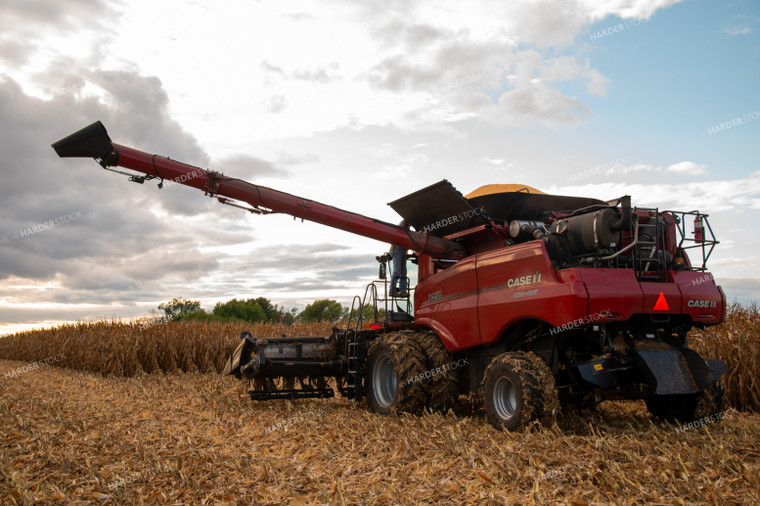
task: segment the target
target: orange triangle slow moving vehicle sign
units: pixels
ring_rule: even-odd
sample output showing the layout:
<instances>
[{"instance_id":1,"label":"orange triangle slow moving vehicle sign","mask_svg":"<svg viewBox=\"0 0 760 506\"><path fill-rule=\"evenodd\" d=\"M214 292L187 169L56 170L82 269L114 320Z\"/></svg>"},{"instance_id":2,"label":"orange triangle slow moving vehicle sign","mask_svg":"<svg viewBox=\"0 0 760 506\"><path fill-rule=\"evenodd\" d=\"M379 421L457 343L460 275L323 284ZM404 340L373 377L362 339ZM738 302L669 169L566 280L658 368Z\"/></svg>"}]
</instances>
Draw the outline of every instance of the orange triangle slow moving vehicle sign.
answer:
<instances>
[{"instance_id":1,"label":"orange triangle slow moving vehicle sign","mask_svg":"<svg viewBox=\"0 0 760 506\"><path fill-rule=\"evenodd\" d=\"M663 292L660 292L659 296L653 308L653 310L658 311L669 311L669 306Z\"/></svg>"}]
</instances>

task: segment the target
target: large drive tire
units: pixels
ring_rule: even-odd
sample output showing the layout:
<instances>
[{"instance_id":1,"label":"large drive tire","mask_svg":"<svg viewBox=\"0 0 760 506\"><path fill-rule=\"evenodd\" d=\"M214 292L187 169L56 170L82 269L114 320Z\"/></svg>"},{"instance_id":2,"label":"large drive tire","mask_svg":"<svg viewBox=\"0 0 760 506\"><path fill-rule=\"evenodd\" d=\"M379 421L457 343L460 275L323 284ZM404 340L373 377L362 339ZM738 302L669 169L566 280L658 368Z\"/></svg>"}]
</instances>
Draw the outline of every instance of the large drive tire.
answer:
<instances>
[{"instance_id":1,"label":"large drive tire","mask_svg":"<svg viewBox=\"0 0 760 506\"><path fill-rule=\"evenodd\" d=\"M448 352L438 336L433 332L416 333L416 338L425 354L426 362L426 377L423 384L427 394L427 405L431 410L444 412L454 407L459 393L459 382L464 370L458 361Z\"/></svg>"},{"instance_id":2,"label":"large drive tire","mask_svg":"<svg viewBox=\"0 0 760 506\"><path fill-rule=\"evenodd\" d=\"M533 421L548 421L555 415L558 408L557 393L553 376L541 358L531 353L523 352L510 352L496 356L486 370L484 381L484 399L487 418L490 424L496 428L512 431L520 430Z\"/></svg>"},{"instance_id":3,"label":"large drive tire","mask_svg":"<svg viewBox=\"0 0 760 506\"><path fill-rule=\"evenodd\" d=\"M367 370L365 383L368 403L371 410L384 415L400 412L421 413L426 403L426 394L423 378L425 359L422 349L410 334L390 333L377 338L371 346L368 352Z\"/></svg>"},{"instance_id":4,"label":"large drive tire","mask_svg":"<svg viewBox=\"0 0 760 506\"><path fill-rule=\"evenodd\" d=\"M698 394L651 396L645 400L648 411L656 418L662 420L670 422L692 422L718 413L724 409L724 390L722 383L718 381Z\"/></svg>"}]
</instances>

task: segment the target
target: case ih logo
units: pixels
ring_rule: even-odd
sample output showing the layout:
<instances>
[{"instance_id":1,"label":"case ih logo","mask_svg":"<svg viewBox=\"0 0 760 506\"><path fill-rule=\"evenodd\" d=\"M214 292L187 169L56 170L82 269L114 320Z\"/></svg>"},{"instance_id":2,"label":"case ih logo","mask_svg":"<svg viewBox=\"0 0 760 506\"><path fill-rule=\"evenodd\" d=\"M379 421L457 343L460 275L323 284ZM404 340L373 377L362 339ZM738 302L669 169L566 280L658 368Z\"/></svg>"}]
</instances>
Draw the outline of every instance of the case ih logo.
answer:
<instances>
[{"instance_id":1,"label":"case ih logo","mask_svg":"<svg viewBox=\"0 0 760 506\"><path fill-rule=\"evenodd\" d=\"M687 306L691 308L713 308L717 307L717 301L713 300L703 300L693 299L688 301Z\"/></svg>"},{"instance_id":2,"label":"case ih logo","mask_svg":"<svg viewBox=\"0 0 760 506\"><path fill-rule=\"evenodd\" d=\"M540 283L541 279L541 272L537 272L531 275L521 276L509 279L506 284L508 288L519 287L531 285Z\"/></svg>"}]
</instances>

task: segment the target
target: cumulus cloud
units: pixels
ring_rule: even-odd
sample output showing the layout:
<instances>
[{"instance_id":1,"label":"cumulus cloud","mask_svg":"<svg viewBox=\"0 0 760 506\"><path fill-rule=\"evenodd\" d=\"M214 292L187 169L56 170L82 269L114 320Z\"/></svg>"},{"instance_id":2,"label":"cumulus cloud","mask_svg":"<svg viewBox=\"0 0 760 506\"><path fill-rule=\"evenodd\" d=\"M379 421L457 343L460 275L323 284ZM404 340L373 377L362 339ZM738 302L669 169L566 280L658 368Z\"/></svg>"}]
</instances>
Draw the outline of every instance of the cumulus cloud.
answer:
<instances>
[{"instance_id":1,"label":"cumulus cloud","mask_svg":"<svg viewBox=\"0 0 760 506\"><path fill-rule=\"evenodd\" d=\"M570 45L593 23L607 17L644 19L675 1L631 0L608 2L568 2L556 0L502 2L494 0L479 0L466 4L420 1L349 3L337 10L331 5L307 14L246 4L244 12L260 14L253 29L247 15L227 21L236 44L260 43L253 34L271 28L266 40L281 50L268 52L241 69L235 84L219 78L229 73L222 59L206 61L207 81L223 85L230 92L219 95L218 87L185 80L166 84L174 90L174 108L188 108L212 99L218 107L183 117L183 123L207 140L215 130L208 119L232 110L249 124L221 141L243 143L252 138L278 138L348 127L356 129L391 124L404 128L444 129L445 124L471 118L503 125L505 111L518 117L521 124L572 125L586 121L588 95L605 95L613 84L592 62ZM161 48L161 54L176 67L196 64L170 44ZM289 51L295 32L309 41L308 46ZM233 99L238 88L260 99L247 102ZM513 100L525 97L532 103L520 109ZM200 9L188 9L187 16L205 16ZM329 38L319 31L320 26L329 27Z\"/></svg>"},{"instance_id":2,"label":"cumulus cloud","mask_svg":"<svg viewBox=\"0 0 760 506\"><path fill-rule=\"evenodd\" d=\"M5 211L0 218L0 299L39 304L40 310L26 312L29 318L44 319L45 304L70 303L70 315L81 315L81 304L88 305L90 311L107 311L112 304L121 307L160 297L166 286L185 286L217 268L220 255L201 252L203 237L225 245L250 241L250 236L195 223L191 217L206 213L211 203L194 191L176 184L159 191L154 184L135 185L86 159L59 159L49 144L98 119L103 121L115 142L172 155L195 163L207 161L209 157L167 112L168 100L159 80L127 72L103 72L102 88L108 93L108 104L94 97L82 97L73 92L44 100L26 95L14 80L7 78L0 83L0 127L5 134L0 138L1 164L6 180L0 189ZM277 170L255 158L247 167L262 170ZM39 285L40 289L21 293L13 285Z\"/></svg>"},{"instance_id":3,"label":"cumulus cloud","mask_svg":"<svg viewBox=\"0 0 760 506\"><path fill-rule=\"evenodd\" d=\"M611 82L612 81L595 69L591 69L589 72L588 82L586 88L589 94L594 95L606 95Z\"/></svg>"},{"instance_id":4,"label":"cumulus cloud","mask_svg":"<svg viewBox=\"0 0 760 506\"><path fill-rule=\"evenodd\" d=\"M636 163L632 164L624 163L617 163L596 172L599 173L604 173L608 175L642 173L648 172L653 173L673 173L683 175L693 176L706 175L708 166L705 164L701 164L691 161L682 161L665 167L647 164Z\"/></svg>"},{"instance_id":5,"label":"cumulus cloud","mask_svg":"<svg viewBox=\"0 0 760 506\"><path fill-rule=\"evenodd\" d=\"M516 124L527 121L536 121L551 126L559 126L576 122L588 113L588 109L577 97L567 97L559 91L539 84L531 86L508 91L500 96L498 113L503 123Z\"/></svg>"},{"instance_id":6,"label":"cumulus cloud","mask_svg":"<svg viewBox=\"0 0 760 506\"><path fill-rule=\"evenodd\" d=\"M265 60L260 64L260 68L266 72L274 74L280 76L286 75L282 68L269 62Z\"/></svg>"},{"instance_id":7,"label":"cumulus cloud","mask_svg":"<svg viewBox=\"0 0 760 506\"><path fill-rule=\"evenodd\" d=\"M595 21L611 15L615 15L625 19L645 19L650 17L658 10L674 5L684 0L614 0L603 2L599 2L596 0L580 0L579 4L583 7L591 18Z\"/></svg>"},{"instance_id":8,"label":"cumulus cloud","mask_svg":"<svg viewBox=\"0 0 760 506\"><path fill-rule=\"evenodd\" d=\"M30 44L10 39L0 38L0 60L12 67L20 67L25 63L33 52L33 48Z\"/></svg>"},{"instance_id":9,"label":"cumulus cloud","mask_svg":"<svg viewBox=\"0 0 760 506\"><path fill-rule=\"evenodd\" d=\"M320 157L313 153L296 154L281 152L277 158L277 165L282 166L295 166L319 161Z\"/></svg>"},{"instance_id":10,"label":"cumulus cloud","mask_svg":"<svg viewBox=\"0 0 760 506\"><path fill-rule=\"evenodd\" d=\"M217 170L222 170L230 175L244 179L254 179L260 176L271 176L282 177L288 174L286 171L278 167L272 162L255 157L251 155L239 154L224 158L214 163Z\"/></svg>"},{"instance_id":11,"label":"cumulus cloud","mask_svg":"<svg viewBox=\"0 0 760 506\"><path fill-rule=\"evenodd\" d=\"M108 10L108 6L99 0L72 0L65 4L52 4L42 1L8 0L3 3L3 8L0 12L0 27L4 32L21 28L21 25L30 26L58 27L66 29L76 28L78 23L83 22L88 24L92 23L100 16L104 15Z\"/></svg>"},{"instance_id":12,"label":"cumulus cloud","mask_svg":"<svg viewBox=\"0 0 760 506\"><path fill-rule=\"evenodd\" d=\"M281 95L275 95L269 98L266 106L266 110L271 113L275 114L283 111L286 107L286 100L285 96Z\"/></svg>"},{"instance_id":13,"label":"cumulus cloud","mask_svg":"<svg viewBox=\"0 0 760 506\"><path fill-rule=\"evenodd\" d=\"M746 26L734 26L726 28L724 32L728 38L743 35L748 35L753 32L752 27Z\"/></svg>"},{"instance_id":14,"label":"cumulus cloud","mask_svg":"<svg viewBox=\"0 0 760 506\"><path fill-rule=\"evenodd\" d=\"M699 164L691 161L684 161L674 164L670 165L665 168L665 172L671 172L680 174L693 175L702 175L707 174L707 165L703 164Z\"/></svg>"},{"instance_id":15,"label":"cumulus cloud","mask_svg":"<svg viewBox=\"0 0 760 506\"><path fill-rule=\"evenodd\" d=\"M589 196L605 200L627 194L632 195L637 205L674 209L691 210L696 208L711 213L722 213L760 209L760 170L742 178L727 180L718 180L682 183L666 183L659 181L654 183L600 182L578 185L552 186L547 189L547 193Z\"/></svg>"},{"instance_id":16,"label":"cumulus cloud","mask_svg":"<svg viewBox=\"0 0 760 506\"><path fill-rule=\"evenodd\" d=\"M309 69L297 69L291 75L296 79L313 82L321 84L325 84L334 79L333 71L339 68L339 66L336 62L332 62L329 68L320 67Z\"/></svg>"},{"instance_id":17,"label":"cumulus cloud","mask_svg":"<svg viewBox=\"0 0 760 506\"><path fill-rule=\"evenodd\" d=\"M283 67L265 60L260 64L260 68L264 73L266 79L270 84L273 78L279 78L279 82L285 81L291 79L323 84L327 84L339 77L338 71L340 68L340 64L334 61L325 66L319 66L308 68L296 68L292 70L287 70Z\"/></svg>"},{"instance_id":18,"label":"cumulus cloud","mask_svg":"<svg viewBox=\"0 0 760 506\"><path fill-rule=\"evenodd\" d=\"M454 121L475 117L500 124L518 120L521 124L536 122L555 127L582 122L589 111L580 97L568 95L561 90L563 84L580 80L589 95L605 95L612 82L587 60L572 54L550 57L547 48L565 46L575 39L584 27L596 19L631 7L630 3L621 3L616 8L597 12L585 6L556 1L533 3L518 2L512 3L476 2L478 6L439 6L428 4L415 4L404 17L388 14L375 16L376 30L384 44L380 49L380 58L363 77L375 88L395 93L429 94L437 97L436 107L447 107L449 119ZM502 20L502 25L484 33L473 33L461 28L461 20L477 18L477 24L488 27L492 24L472 12L487 12L492 18ZM428 114L418 113L416 118L429 118Z\"/></svg>"},{"instance_id":19,"label":"cumulus cloud","mask_svg":"<svg viewBox=\"0 0 760 506\"><path fill-rule=\"evenodd\" d=\"M401 157L393 163L385 166L382 170L377 172L372 175L372 179L383 180L392 180L405 179L410 177L414 171L419 169L425 164L429 163L429 158L426 154L420 153L413 153Z\"/></svg>"},{"instance_id":20,"label":"cumulus cloud","mask_svg":"<svg viewBox=\"0 0 760 506\"><path fill-rule=\"evenodd\" d=\"M53 33L62 34L74 31L89 30L104 39L108 37L108 31L102 20L114 17L114 11L111 4L98 0L73 0L66 2L58 2L6 0L0 9L0 62L15 68L23 66L38 49L40 39ZM57 53L60 48L52 48Z\"/></svg>"}]
</instances>

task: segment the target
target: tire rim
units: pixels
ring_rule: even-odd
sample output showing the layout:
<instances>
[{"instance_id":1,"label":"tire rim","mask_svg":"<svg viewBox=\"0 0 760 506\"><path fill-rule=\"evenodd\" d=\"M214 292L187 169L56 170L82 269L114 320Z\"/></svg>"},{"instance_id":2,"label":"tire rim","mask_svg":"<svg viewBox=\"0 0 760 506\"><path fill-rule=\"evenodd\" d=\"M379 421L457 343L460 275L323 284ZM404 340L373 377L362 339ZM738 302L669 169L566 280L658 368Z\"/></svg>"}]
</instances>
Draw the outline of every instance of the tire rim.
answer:
<instances>
[{"instance_id":1,"label":"tire rim","mask_svg":"<svg viewBox=\"0 0 760 506\"><path fill-rule=\"evenodd\" d=\"M516 389L512 381L506 377L500 377L494 386L492 397L494 409L499 417L504 420L508 420L514 416L517 404Z\"/></svg>"},{"instance_id":2,"label":"tire rim","mask_svg":"<svg viewBox=\"0 0 760 506\"><path fill-rule=\"evenodd\" d=\"M380 406L384 408L390 407L393 403L396 397L397 381L397 376L394 364L392 360L389 356L384 354L378 358L375 364L372 377L372 386L377 401Z\"/></svg>"}]
</instances>

